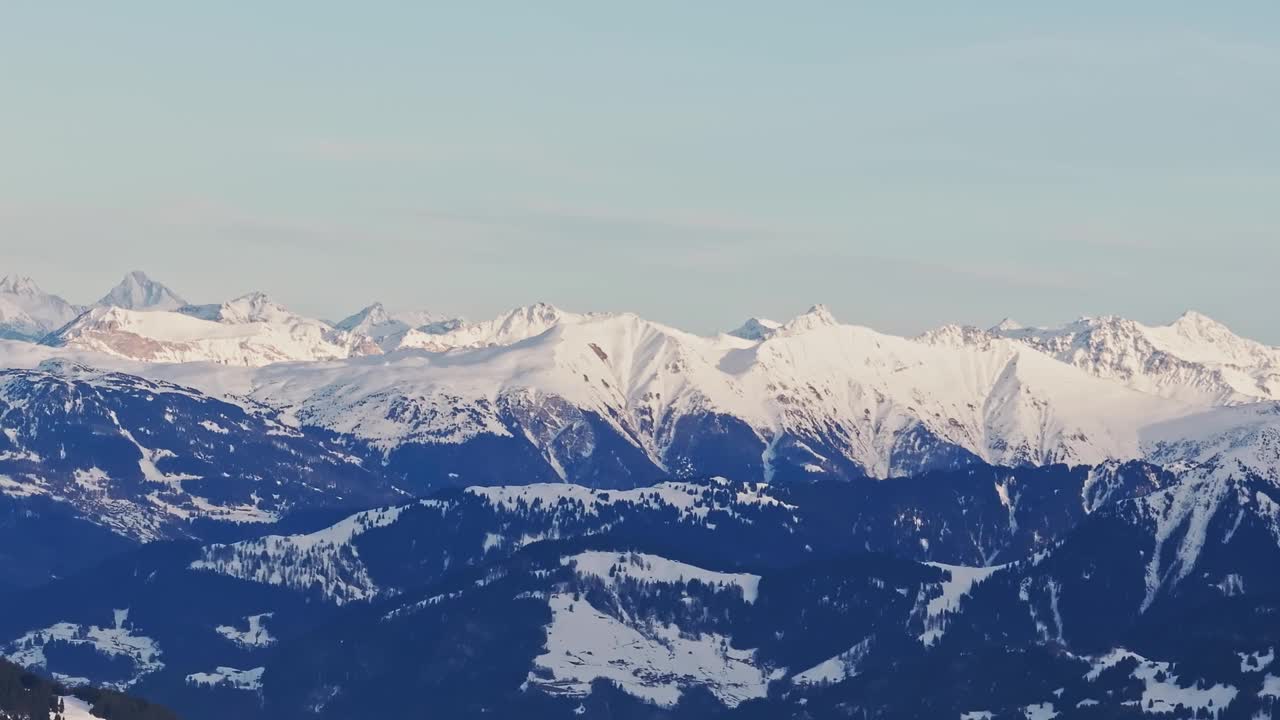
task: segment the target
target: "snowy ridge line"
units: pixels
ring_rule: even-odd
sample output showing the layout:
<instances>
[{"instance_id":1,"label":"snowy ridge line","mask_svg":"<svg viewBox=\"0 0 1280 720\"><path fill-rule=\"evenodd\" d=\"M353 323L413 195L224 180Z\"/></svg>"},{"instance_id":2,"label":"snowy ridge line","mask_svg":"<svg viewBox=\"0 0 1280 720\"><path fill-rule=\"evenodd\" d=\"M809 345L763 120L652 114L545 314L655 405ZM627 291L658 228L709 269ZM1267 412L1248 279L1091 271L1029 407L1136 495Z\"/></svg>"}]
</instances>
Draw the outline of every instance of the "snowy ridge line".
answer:
<instances>
[{"instance_id":1,"label":"snowy ridge line","mask_svg":"<svg viewBox=\"0 0 1280 720\"><path fill-rule=\"evenodd\" d=\"M683 517L705 519L713 510L735 514L735 506L753 506L791 510L796 509L769 494L765 483L736 483L721 477L711 479L709 484L681 481L665 481L654 485L626 490L603 490L567 483L536 483L525 485L473 486L465 489L466 493L485 499L492 506L506 512L513 512L521 506L554 509L562 503L572 503L575 508L580 505L584 514L595 515L603 507L619 504L646 506L664 505L677 509Z\"/></svg>"},{"instance_id":2,"label":"snowy ridge line","mask_svg":"<svg viewBox=\"0 0 1280 720\"><path fill-rule=\"evenodd\" d=\"M869 636L856 644L848 650L791 677L792 683L799 685L818 685L833 684L854 676L858 674L859 665L870 651L875 636Z\"/></svg>"},{"instance_id":3,"label":"snowy ridge line","mask_svg":"<svg viewBox=\"0 0 1280 720\"><path fill-rule=\"evenodd\" d=\"M304 591L317 588L322 596L339 605L371 599L384 590L374 583L352 543L355 538L371 530L391 525L410 507L446 507L442 501L423 500L409 505L364 511L350 516L327 528L311 533L287 536L273 535L235 543L208 545L202 551L202 556L189 565L190 569L208 571L246 580Z\"/></svg>"},{"instance_id":4,"label":"snowy ridge line","mask_svg":"<svg viewBox=\"0 0 1280 720\"><path fill-rule=\"evenodd\" d=\"M1168 325L1154 327L1116 316L1087 317L1059 328L1027 329L1007 321L989 331L992 336L1018 340L1100 377L1118 380L1145 392L1182 399L1196 404L1233 404L1280 399L1280 350L1238 336L1227 327L1202 314L1190 310Z\"/></svg>"},{"instance_id":5,"label":"snowy ridge line","mask_svg":"<svg viewBox=\"0 0 1280 720\"><path fill-rule=\"evenodd\" d=\"M648 553L589 551L561 558L561 564L571 566L579 576L596 578L610 587L625 578L648 582L674 584L686 584L694 580L717 589L735 588L741 591L744 601L753 604L757 598L760 576L746 573L727 573L708 570Z\"/></svg>"},{"instance_id":6,"label":"snowy ridge line","mask_svg":"<svg viewBox=\"0 0 1280 720\"><path fill-rule=\"evenodd\" d=\"M838 448L844 460L880 477L892 474L895 443L906 433L924 434L997 463L1083 462L1141 455L1133 427L1148 418L1174 417L1182 412L1174 403L1104 382L1011 340L980 348L958 348L890 336L835 323L824 310L816 309L758 342L727 335L704 339L629 315L595 316L559 324L526 341L498 347L436 355L391 354L384 359L353 359L338 365L291 367L286 374L269 368L259 373L257 399L294 408L299 419L393 447L407 438L427 442L462 442L481 434L510 435L503 408L561 402L600 419L645 452L657 467L670 467L675 428L683 418L717 414L740 419L767 445L780 436L794 436L798 450L808 446L815 472L831 472L834 463L802 438L822 438L834 428L849 447ZM1099 403L1111 405L1105 421L1096 410ZM464 416L444 410L460 407L469 410ZM324 404L311 400L319 392Z\"/></svg>"},{"instance_id":7,"label":"snowy ridge line","mask_svg":"<svg viewBox=\"0 0 1280 720\"><path fill-rule=\"evenodd\" d=\"M629 314L577 314L539 303L478 323L438 321L420 313L394 315L375 305L335 326L296 315L257 292L220 305L185 306L172 311L95 307L61 330L42 352L0 343L0 353L19 366L62 354L276 407L287 421L354 437L387 454L405 445L456 445L486 436L530 443L559 478L574 481L575 465L590 460L606 439L627 444L654 470L674 475L701 471L682 445L694 426L737 427L736 442L759 454L763 478L774 478L781 469L819 477L863 474L883 478L973 459L997 465L1089 464L1158 456L1166 462L1205 454L1201 441L1225 422L1214 412L1248 403L1280 400L1280 351L1240 338L1219 324L1193 313L1160 328L1114 318L1086 319L1058 330L1028 330L1007 322L989 331L949 326L909 339L839 322L821 305L783 324L756 319L735 333L699 336ZM1259 443L1275 436L1276 415L1242 413L1230 416ZM1246 460L1260 464L1273 460L1264 453Z\"/></svg>"},{"instance_id":8,"label":"snowy ridge line","mask_svg":"<svg viewBox=\"0 0 1280 720\"><path fill-rule=\"evenodd\" d=\"M408 509L431 508L445 514L462 502L456 499L422 499L403 505L360 511L322 529L305 534L264 536L234 543L206 545L188 567L192 570L217 573L253 582L286 587L303 592L317 591L330 602L340 605L398 592L396 588L380 586L369 574L353 541L364 533L395 524ZM540 514L537 533L508 538L500 532L487 532L479 549L481 556L496 547L521 547L537 540L560 538L559 523L596 515L601 508L624 502L645 509L671 508L690 520L704 520L712 512L723 512L739 519L744 508L757 507L785 513L784 523L794 522L794 507L768 494L766 485L758 483L735 483L723 478L712 478L705 483L671 482L625 491L593 489L571 484L545 484L465 488L465 501L481 503L496 513L500 528L505 515L519 516L523 508ZM718 589L735 589L748 604L756 600L759 575L710 571L652 555L605 552L586 552L565 559L563 563L577 566L578 573L610 582L609 565L619 564L618 576L657 582L689 582L695 580ZM218 626L217 632L237 644L262 646L274 641L263 623L271 614L248 615L241 624ZM601 530L597 527L583 527L572 536L591 535Z\"/></svg>"}]
</instances>

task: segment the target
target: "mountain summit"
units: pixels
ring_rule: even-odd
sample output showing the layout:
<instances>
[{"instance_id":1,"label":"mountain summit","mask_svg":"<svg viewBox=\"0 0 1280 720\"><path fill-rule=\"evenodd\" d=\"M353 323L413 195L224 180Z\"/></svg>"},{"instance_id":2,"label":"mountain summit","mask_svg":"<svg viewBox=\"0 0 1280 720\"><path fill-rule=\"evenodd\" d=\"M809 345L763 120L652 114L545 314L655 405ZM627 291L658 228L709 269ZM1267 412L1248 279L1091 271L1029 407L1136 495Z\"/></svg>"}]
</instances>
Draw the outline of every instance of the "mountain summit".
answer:
<instances>
[{"instance_id":1,"label":"mountain summit","mask_svg":"<svg viewBox=\"0 0 1280 720\"><path fill-rule=\"evenodd\" d=\"M402 336L411 330L429 328L432 324L448 322L445 319L427 311L409 311L389 312L381 302L375 302L356 313L336 323L334 327L357 336L366 337L388 350L394 349L398 344ZM449 325L446 329L459 325L462 321L456 321L454 325Z\"/></svg>"},{"instance_id":2,"label":"mountain summit","mask_svg":"<svg viewBox=\"0 0 1280 720\"><path fill-rule=\"evenodd\" d=\"M727 334L747 340L757 341L765 339L777 331L783 324L766 318L758 317L751 317L736 329Z\"/></svg>"},{"instance_id":3,"label":"mountain summit","mask_svg":"<svg viewBox=\"0 0 1280 720\"><path fill-rule=\"evenodd\" d=\"M352 331L362 328L372 328L395 322L381 302L375 302L370 305L351 315L335 324L338 329Z\"/></svg>"},{"instance_id":4,"label":"mountain summit","mask_svg":"<svg viewBox=\"0 0 1280 720\"><path fill-rule=\"evenodd\" d=\"M136 310L175 310L189 303L166 286L148 277L144 272L136 270L126 274L120 283L98 301L97 305Z\"/></svg>"},{"instance_id":5,"label":"mountain summit","mask_svg":"<svg viewBox=\"0 0 1280 720\"><path fill-rule=\"evenodd\" d=\"M84 310L80 307L72 305L59 296L46 293L28 276L12 274L0 279L0 339L36 340L70 322Z\"/></svg>"},{"instance_id":6,"label":"mountain summit","mask_svg":"<svg viewBox=\"0 0 1280 720\"><path fill-rule=\"evenodd\" d=\"M31 277L22 275L6 275L0 281L0 293L27 296L33 296L43 294L42 290L38 286Z\"/></svg>"},{"instance_id":7,"label":"mountain summit","mask_svg":"<svg viewBox=\"0 0 1280 720\"><path fill-rule=\"evenodd\" d=\"M790 333L803 332L819 328L836 326L840 324L824 304L815 304L804 313L793 318L782 326L781 330Z\"/></svg>"}]
</instances>

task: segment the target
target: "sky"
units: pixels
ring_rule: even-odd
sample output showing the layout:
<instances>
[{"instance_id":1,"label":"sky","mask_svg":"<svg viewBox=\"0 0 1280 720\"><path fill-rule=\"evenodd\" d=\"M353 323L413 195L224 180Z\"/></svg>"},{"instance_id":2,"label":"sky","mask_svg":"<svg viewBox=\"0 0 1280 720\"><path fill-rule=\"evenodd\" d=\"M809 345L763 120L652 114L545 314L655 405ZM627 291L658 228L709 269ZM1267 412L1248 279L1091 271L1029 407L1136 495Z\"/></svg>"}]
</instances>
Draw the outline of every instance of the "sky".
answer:
<instances>
[{"instance_id":1,"label":"sky","mask_svg":"<svg viewBox=\"0 0 1280 720\"><path fill-rule=\"evenodd\" d=\"M1196 308L1253 337L1280 345L1275 289L1280 272L1280 2L1019 2L497 2L90 2L17 0L0 5L0 273L19 272L74 301L93 301L130 269L143 269L194 302L212 302L260 288L301 313L337 319L373 301L477 318L539 300L576 310L629 311L700 333L730 328L750 314L785 319L820 301L845 321L905 335L948 322L990 325L1009 315L1026 324L1058 324L1085 315L1118 314L1159 323Z\"/></svg>"}]
</instances>

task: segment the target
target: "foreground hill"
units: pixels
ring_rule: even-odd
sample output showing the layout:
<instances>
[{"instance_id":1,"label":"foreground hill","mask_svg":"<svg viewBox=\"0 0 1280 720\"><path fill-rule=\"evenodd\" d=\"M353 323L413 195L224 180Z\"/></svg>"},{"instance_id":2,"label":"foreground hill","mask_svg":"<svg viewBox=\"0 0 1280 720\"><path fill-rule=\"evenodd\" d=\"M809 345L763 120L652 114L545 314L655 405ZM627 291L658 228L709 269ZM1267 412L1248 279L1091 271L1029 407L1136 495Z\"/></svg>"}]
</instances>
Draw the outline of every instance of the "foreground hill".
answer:
<instances>
[{"instance_id":1,"label":"foreground hill","mask_svg":"<svg viewBox=\"0 0 1280 720\"><path fill-rule=\"evenodd\" d=\"M332 508L354 508L402 497L383 477L365 470L357 460L320 437L280 422L273 412L248 401L229 402L183 387L52 359L31 370L0 370L0 519L0 567L11 584L28 585L86 566L137 543L162 539L197 538L248 524L271 524L288 514Z\"/></svg>"},{"instance_id":2,"label":"foreground hill","mask_svg":"<svg viewBox=\"0 0 1280 720\"><path fill-rule=\"evenodd\" d=\"M9 617L0 619L0 652L62 678L80 677L155 697L193 717L376 717L394 711L408 695L451 717L507 716L540 717L833 717L858 709L871 717L939 717L979 711L1014 717L1037 705L1092 718L1141 714L1149 701L1179 717L1252 717L1272 703L1278 586L1272 570L1280 560L1280 493L1272 482L1240 468L1176 477L1147 464L1010 470L984 466L908 479L771 486L720 479L675 481L629 491L559 484L468 488L403 505L361 512L332 525L226 543L153 545L49 586L8 596ZM1173 621L1197 630L1178 636L1163 631ZM934 679L908 691L903 674Z\"/></svg>"},{"instance_id":3,"label":"foreground hill","mask_svg":"<svg viewBox=\"0 0 1280 720\"><path fill-rule=\"evenodd\" d=\"M70 688L48 680L0 658L0 719L13 720L177 720L177 715L165 708L118 692L89 687Z\"/></svg>"}]
</instances>

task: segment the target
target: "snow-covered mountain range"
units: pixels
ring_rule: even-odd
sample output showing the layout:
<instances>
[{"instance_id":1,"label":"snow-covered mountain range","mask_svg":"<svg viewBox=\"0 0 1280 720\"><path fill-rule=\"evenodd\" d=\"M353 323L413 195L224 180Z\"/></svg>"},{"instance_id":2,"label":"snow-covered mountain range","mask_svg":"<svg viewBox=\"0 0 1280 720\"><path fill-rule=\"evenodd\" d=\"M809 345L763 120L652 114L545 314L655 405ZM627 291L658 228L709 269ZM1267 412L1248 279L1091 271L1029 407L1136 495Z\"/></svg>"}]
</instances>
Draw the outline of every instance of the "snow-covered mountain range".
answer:
<instances>
[{"instance_id":1,"label":"snow-covered mountain range","mask_svg":"<svg viewBox=\"0 0 1280 720\"><path fill-rule=\"evenodd\" d=\"M754 317L732 333L699 336L628 313L573 313L539 302L476 323L419 312L393 313L377 302L334 325L296 314L259 292L214 305L179 305L178 295L140 273L130 273L108 298L42 338L43 350L11 344L0 351L5 366L30 367L54 356L188 386L218 396L242 396L278 411L286 422L330 431L370 449L370 458L428 485L489 481L512 463L539 478L624 486L668 475L724 473L770 480L895 476L980 462L1007 465L1080 464L1168 455L1174 447L1188 454L1220 424L1222 409L1276 402L1280 389L1280 350L1243 338L1200 314L1188 313L1168 326L1154 327L1119 318L1088 318L1058 329L1027 329L1007 321L989 330L949 325L910 339L839 322L821 305L784 323ZM1231 415L1255 431L1272 417L1264 412ZM8 282L5 287L36 297L33 283Z\"/></svg>"},{"instance_id":2,"label":"snow-covered mountain range","mask_svg":"<svg viewBox=\"0 0 1280 720\"><path fill-rule=\"evenodd\" d=\"M1189 311L1167 326L1149 326L1120 317L1085 318L1058 329L1028 329L1006 320L991 330L992 335L1018 340L1099 377L1117 380L1136 389L1194 403L1232 404L1280 398L1280 349L1239 337L1227 327L1199 313Z\"/></svg>"},{"instance_id":3,"label":"snow-covered mountain range","mask_svg":"<svg viewBox=\"0 0 1280 720\"><path fill-rule=\"evenodd\" d=\"M840 322L822 305L784 322L754 317L732 332L701 336L628 313L572 313L540 302L479 322L371 305L336 324L300 315L259 292L218 303L192 304L138 272L96 304L77 308L17 277L0 283L7 339L0 339L0 625L0 654L67 683L89 681L157 698L194 718L381 717L399 712L404 694L428 698L448 717L1142 717L1270 717L1279 701L1276 563L1280 563L1280 353L1193 312L1161 327L1119 318L1087 318L1057 329L944 327L910 338Z\"/></svg>"},{"instance_id":4,"label":"snow-covered mountain range","mask_svg":"<svg viewBox=\"0 0 1280 720\"><path fill-rule=\"evenodd\" d=\"M417 495L439 487L541 481L627 489L666 478L718 474L776 483L907 476L984 464L1008 466L1085 465L1140 459L1180 471L1239 466L1269 478L1280 474L1280 405L1274 397L1277 350L1237 336L1218 323L1191 313L1162 328L1115 318L1086 319L1060 329L1030 330L1007 321L989 330L948 325L917 337L899 337L840 322L822 305L783 323L754 317L733 333L698 336L627 313L571 313L540 302L477 323L420 312L392 313L377 302L335 325L295 313L259 292L218 304L180 305L178 295L140 273L131 273L108 297L132 307L96 304L35 342L0 341L0 367L35 372L13 387L54 387L59 382L89 383L99 404L103 388L178 387L201 412L224 404L249 408L270 423L329 439L331 448L310 447L305 464L329 463L335 447L389 485ZM127 517L163 535L176 514L216 519L233 510L298 504L294 489L272 502L248 499L252 485L225 508L205 498L166 500L161 487L147 488L146 469L119 470L108 485L119 488L141 479L137 495L107 493L127 506L103 513L79 480L96 469L83 463L64 471L17 475L0 492L57 496L91 518ZM50 448L23 445L25 429L58 421L70 428L90 415L129 417L136 411L128 393L114 392L102 407L11 399L0 422L11 435L11 465L25 452L47 457ZM61 307L29 281L7 280L2 287L34 308ZM175 443L169 464L195 467L210 453L196 444ZM201 423L223 426L226 409L187 419L199 438ZM151 423L129 432L157 432Z\"/></svg>"},{"instance_id":5,"label":"snow-covered mountain range","mask_svg":"<svg viewBox=\"0 0 1280 720\"><path fill-rule=\"evenodd\" d=\"M119 307L97 306L45 338L44 344L74 348L136 361L173 363L196 362L249 366L259 366L277 362L331 360L379 351L371 339L334 328L322 322L294 314L261 293L252 293L218 305L184 306L175 311L137 311Z\"/></svg>"},{"instance_id":6,"label":"snow-covered mountain range","mask_svg":"<svg viewBox=\"0 0 1280 720\"><path fill-rule=\"evenodd\" d=\"M1141 455L1139 429L1148 422L1186 415L1188 406L1095 377L1019 343L1000 339L974 345L905 339L839 323L817 307L757 342L728 335L699 337L631 315L567 316L534 336L473 351L405 352L317 365L268 367L243 375L241 391L266 404L288 410L299 422L362 438L389 452L409 443L461 444L482 436L528 440L563 480L576 474L570 468L612 436L626 450L664 473L703 472L707 455L763 478L865 475L884 477L979 460L1001 464L1092 463Z\"/></svg>"}]
</instances>

